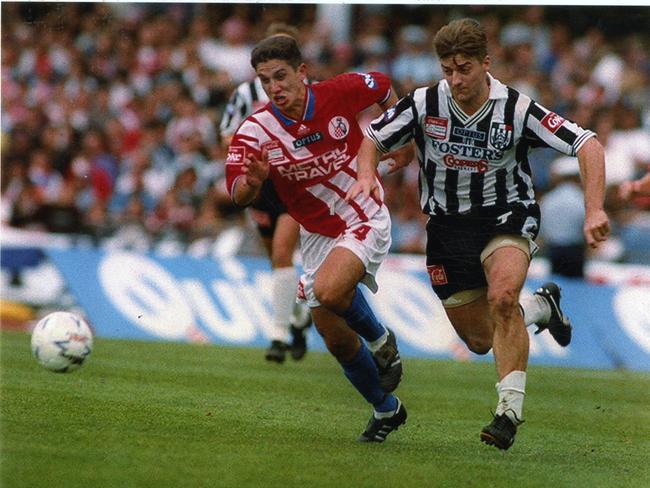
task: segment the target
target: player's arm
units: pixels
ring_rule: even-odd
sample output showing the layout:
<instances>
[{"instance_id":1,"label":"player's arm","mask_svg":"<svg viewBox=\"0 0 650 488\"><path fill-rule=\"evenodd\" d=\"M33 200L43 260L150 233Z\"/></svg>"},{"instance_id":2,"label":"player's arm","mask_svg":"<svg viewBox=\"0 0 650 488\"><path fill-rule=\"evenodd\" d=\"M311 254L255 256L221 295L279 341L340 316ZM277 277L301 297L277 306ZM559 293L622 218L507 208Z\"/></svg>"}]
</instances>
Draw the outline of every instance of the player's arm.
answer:
<instances>
[{"instance_id":1,"label":"player's arm","mask_svg":"<svg viewBox=\"0 0 650 488\"><path fill-rule=\"evenodd\" d=\"M608 218L604 208L605 182L605 166L604 149L592 131L584 129L573 122L565 119L531 100L528 105L524 119L524 123L527 130L531 131L532 137L553 148L565 154L578 157L584 195L585 213L585 222L583 229L586 241L590 247L594 248L607 239L610 231Z\"/></svg>"},{"instance_id":2,"label":"player's arm","mask_svg":"<svg viewBox=\"0 0 650 488\"><path fill-rule=\"evenodd\" d=\"M244 122L233 138L232 142L228 149L226 161L226 184L232 201L239 206L249 205L259 194L262 184L268 177L270 169L266 149L260 149L255 133L256 128L255 124Z\"/></svg>"},{"instance_id":3,"label":"player's arm","mask_svg":"<svg viewBox=\"0 0 650 488\"><path fill-rule=\"evenodd\" d=\"M383 161L387 160L390 168L388 172L390 174L408 165L415 160L415 152L414 143L412 142L397 149L381 155L378 161ZM386 102L378 104L384 112L396 105L399 100L393 87L391 85L391 94L389 98ZM376 170L378 163L377 161L374 169Z\"/></svg>"},{"instance_id":4,"label":"player's arm","mask_svg":"<svg viewBox=\"0 0 650 488\"><path fill-rule=\"evenodd\" d=\"M250 155L244 159L241 171L242 174L234 181L232 193L232 198L235 203L240 206L246 206L253 202L258 195L260 191L262 184L267 178L269 174L269 166L265 152L260 158Z\"/></svg>"},{"instance_id":5,"label":"player's arm","mask_svg":"<svg viewBox=\"0 0 650 488\"><path fill-rule=\"evenodd\" d=\"M583 144L577 153L584 193L585 215L585 221L583 229L586 240L590 247L595 248L608 237L610 230L608 217L604 209L605 183L605 167L604 148L596 138L592 137Z\"/></svg>"},{"instance_id":6,"label":"player's arm","mask_svg":"<svg viewBox=\"0 0 650 488\"><path fill-rule=\"evenodd\" d=\"M348 191L345 198L347 202L354 200L356 196L362 193L365 198L369 198L372 195L377 201L381 199L376 173L378 161L377 149L374 142L368 136L364 136L357 157L357 180Z\"/></svg>"}]
</instances>

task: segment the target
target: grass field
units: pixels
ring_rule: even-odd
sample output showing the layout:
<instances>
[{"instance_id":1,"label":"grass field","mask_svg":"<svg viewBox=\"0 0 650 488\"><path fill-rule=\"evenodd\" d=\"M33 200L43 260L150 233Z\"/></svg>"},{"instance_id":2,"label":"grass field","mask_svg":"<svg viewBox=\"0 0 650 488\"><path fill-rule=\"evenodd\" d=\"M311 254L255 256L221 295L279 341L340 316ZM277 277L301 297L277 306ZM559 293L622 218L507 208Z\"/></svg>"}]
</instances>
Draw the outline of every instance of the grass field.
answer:
<instances>
[{"instance_id":1,"label":"grass field","mask_svg":"<svg viewBox=\"0 0 650 488\"><path fill-rule=\"evenodd\" d=\"M94 352L81 370L68 374L55 374L42 369L30 356L28 334L6 331L1 333L1 486L9 488L65 487L314 487L318 486L353 487L650 487L650 375L617 371L596 371L530 367L524 424L513 447L505 453L478 441L478 431L488 421L496 400L493 365L406 359L404 380L398 391L409 412L409 421L381 445L358 444L355 439L364 427L371 410L346 381L332 357L311 351L303 362L280 365L264 363L261 350L182 344L139 342L96 339Z\"/></svg>"}]
</instances>

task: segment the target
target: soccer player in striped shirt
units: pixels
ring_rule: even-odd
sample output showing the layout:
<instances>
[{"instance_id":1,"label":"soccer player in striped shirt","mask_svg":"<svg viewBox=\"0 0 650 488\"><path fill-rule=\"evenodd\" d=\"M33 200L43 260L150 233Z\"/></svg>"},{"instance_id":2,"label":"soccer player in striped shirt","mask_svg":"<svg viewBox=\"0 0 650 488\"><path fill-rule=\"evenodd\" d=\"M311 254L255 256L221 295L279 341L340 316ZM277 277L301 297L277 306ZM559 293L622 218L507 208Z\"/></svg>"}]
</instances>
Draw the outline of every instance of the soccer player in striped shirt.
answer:
<instances>
[{"instance_id":1,"label":"soccer player in striped shirt","mask_svg":"<svg viewBox=\"0 0 650 488\"><path fill-rule=\"evenodd\" d=\"M248 209L249 214L254 222L271 262L272 270L272 290L273 326L270 345L265 352L265 359L283 364L288 348L293 359L298 360L303 358L307 350L306 331L311 323L311 316L308 308L305 304L296 302L296 290L298 278L293 261L293 255L296 248L299 234L299 226L279 199L271 181L267 180L264 184L259 197ZM228 147L234 134L244 119L267 104L269 100L258 77L240 84L232 94L224 112L220 125L220 133L223 144ZM266 31L266 36L284 35L296 38L298 32L296 28L282 23L272 23Z\"/></svg>"},{"instance_id":2,"label":"soccer player in striped shirt","mask_svg":"<svg viewBox=\"0 0 650 488\"><path fill-rule=\"evenodd\" d=\"M597 247L609 234L608 218L603 208L604 192L604 151L594 134L561 117L492 77L485 33L480 24L473 19L460 19L445 25L435 36L434 43L445 78L434 86L416 89L371 123L359 151L359 179L346 197L355 200L360 193L374 198L379 190L374 178L377 165L377 152L393 151L414 139L420 166L420 203L429 220L427 227L427 267L433 289L442 301L451 322L459 336L474 353L485 354L493 349L498 373L496 414L491 423L481 430L480 440L504 450L510 448L522 418L529 345L525 324L537 324L539 332L546 328L560 345L567 346L571 338L571 325L559 307L560 295L558 286L549 282L532 294L522 291L539 226L539 208L535 200L528 157L529 147L548 146L568 155L578 157L585 198L584 236L591 247Z\"/></svg>"},{"instance_id":3,"label":"soccer player in striped shirt","mask_svg":"<svg viewBox=\"0 0 650 488\"><path fill-rule=\"evenodd\" d=\"M252 52L251 62L270 100L267 105L250 116L240 125L229 146L226 167L227 188L237 205L248 205L259 195L264 181L271 180L282 203L301 226L301 249L304 272L300 280L298 296L310 306L314 322L328 349L340 363L347 378L374 410L366 429L358 439L363 442L383 442L387 435L406 421L406 408L393 393L401 380L402 368L394 334L377 321L358 284L363 283L374 292L377 288L375 275L390 246L390 218L381 192L373 199L344 200L345 195L357 180L356 155L363 136L356 119L359 112L375 104L385 110L397 100L388 77L381 73L346 73L313 85L305 85L306 67L295 39L287 36L274 36L261 41Z\"/></svg>"}]
</instances>

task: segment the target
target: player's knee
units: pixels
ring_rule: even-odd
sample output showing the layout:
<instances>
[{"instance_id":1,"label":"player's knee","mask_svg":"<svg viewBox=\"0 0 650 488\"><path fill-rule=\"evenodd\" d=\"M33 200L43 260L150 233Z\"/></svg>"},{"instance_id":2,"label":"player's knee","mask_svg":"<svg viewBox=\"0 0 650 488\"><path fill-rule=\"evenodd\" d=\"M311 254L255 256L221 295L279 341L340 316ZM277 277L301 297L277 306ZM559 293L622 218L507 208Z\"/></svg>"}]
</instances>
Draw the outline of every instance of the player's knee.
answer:
<instances>
[{"instance_id":1,"label":"player's knee","mask_svg":"<svg viewBox=\"0 0 650 488\"><path fill-rule=\"evenodd\" d=\"M519 313L518 294L516 290L508 288L502 288L500 289L488 290L487 299L490 309L491 315L503 319L508 319L513 316L513 314Z\"/></svg>"},{"instance_id":2,"label":"player's knee","mask_svg":"<svg viewBox=\"0 0 650 488\"><path fill-rule=\"evenodd\" d=\"M336 313L342 313L350 307L351 299L346 299L345 293L333 286L329 286L327 283L323 283L316 280L313 288L316 298L321 305L327 309Z\"/></svg>"},{"instance_id":3,"label":"player's knee","mask_svg":"<svg viewBox=\"0 0 650 488\"><path fill-rule=\"evenodd\" d=\"M476 354L483 355L487 354L491 350L492 346L492 342L491 338L475 336L474 337L466 338L465 342L470 351Z\"/></svg>"}]
</instances>

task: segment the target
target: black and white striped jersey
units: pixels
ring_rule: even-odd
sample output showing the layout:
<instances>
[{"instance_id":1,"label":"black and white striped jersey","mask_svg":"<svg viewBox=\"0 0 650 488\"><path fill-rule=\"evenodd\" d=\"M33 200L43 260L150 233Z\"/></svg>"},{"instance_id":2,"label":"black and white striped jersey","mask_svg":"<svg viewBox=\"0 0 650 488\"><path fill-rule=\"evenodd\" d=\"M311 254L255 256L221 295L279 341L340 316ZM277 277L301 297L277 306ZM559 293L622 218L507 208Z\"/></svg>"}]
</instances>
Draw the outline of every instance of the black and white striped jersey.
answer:
<instances>
[{"instance_id":1,"label":"black and white striped jersey","mask_svg":"<svg viewBox=\"0 0 650 488\"><path fill-rule=\"evenodd\" d=\"M393 151L414 138L420 165L420 202L424 213L439 215L456 215L495 205L504 206L513 202L534 203L534 193L528 155L530 147L549 146L572 157L588 139L596 135L592 131L586 130L550 111L524 95L503 84L488 74L490 82L489 98L477 112L470 116L464 113L453 99L447 81L443 80L432 87L418 88L400 100L397 104L371 123L365 132L382 152Z\"/></svg>"},{"instance_id":2,"label":"black and white striped jersey","mask_svg":"<svg viewBox=\"0 0 650 488\"><path fill-rule=\"evenodd\" d=\"M228 137L233 135L246 117L267 104L269 100L258 77L255 77L252 81L241 83L233 92L228 102L220 123L220 132L222 137Z\"/></svg>"}]
</instances>

